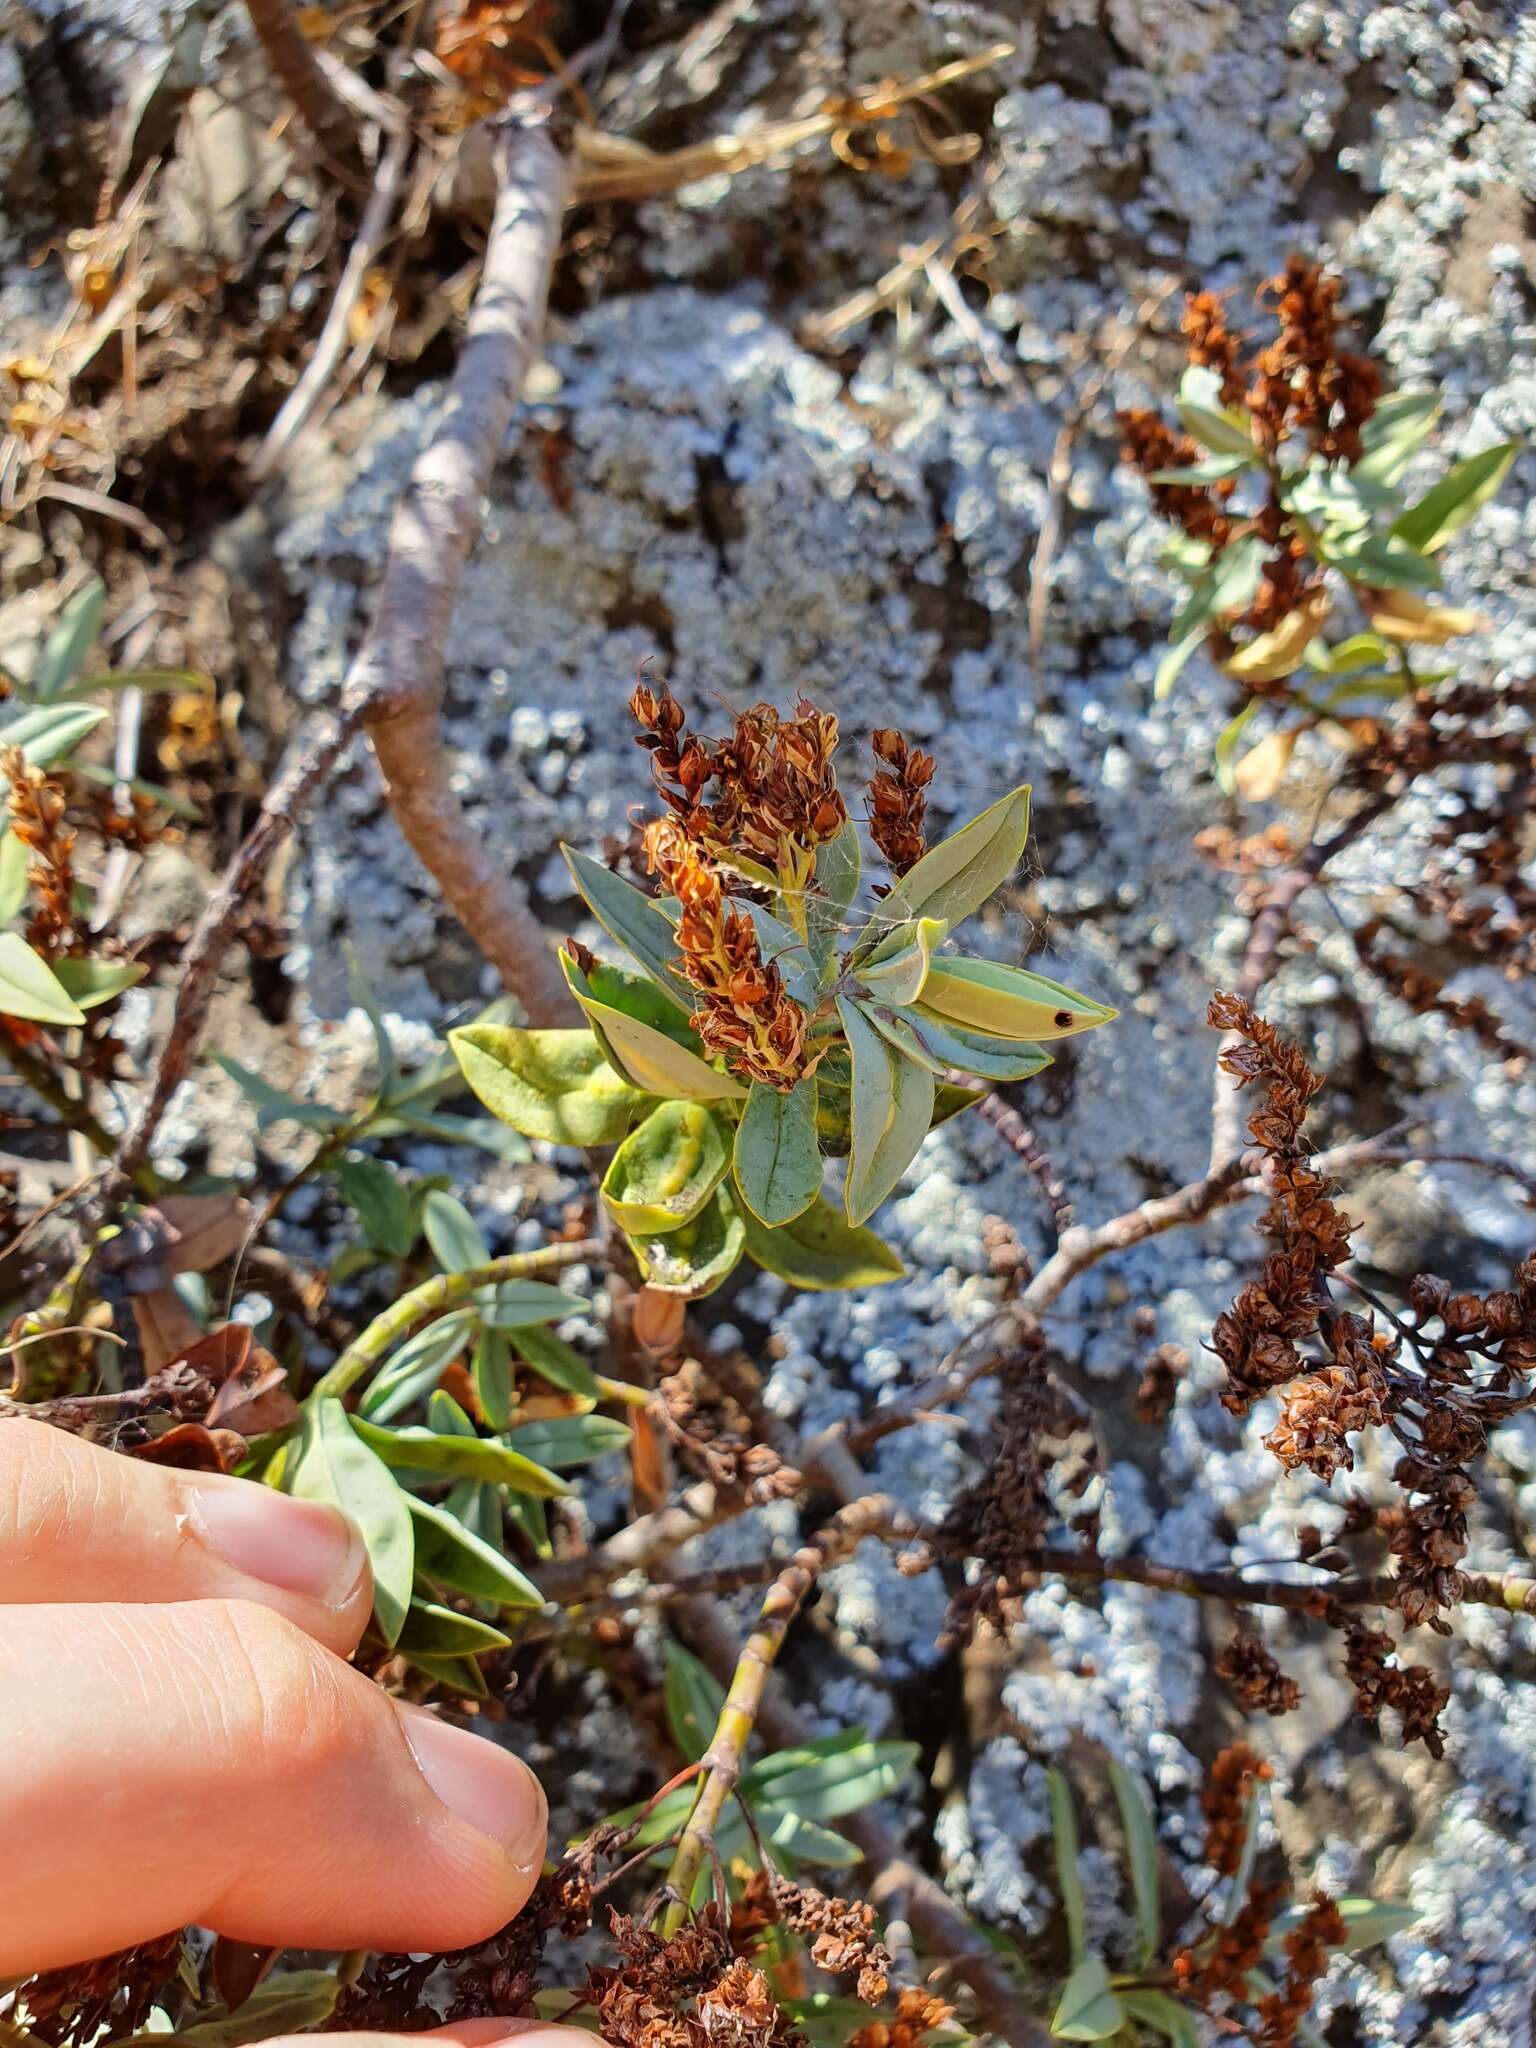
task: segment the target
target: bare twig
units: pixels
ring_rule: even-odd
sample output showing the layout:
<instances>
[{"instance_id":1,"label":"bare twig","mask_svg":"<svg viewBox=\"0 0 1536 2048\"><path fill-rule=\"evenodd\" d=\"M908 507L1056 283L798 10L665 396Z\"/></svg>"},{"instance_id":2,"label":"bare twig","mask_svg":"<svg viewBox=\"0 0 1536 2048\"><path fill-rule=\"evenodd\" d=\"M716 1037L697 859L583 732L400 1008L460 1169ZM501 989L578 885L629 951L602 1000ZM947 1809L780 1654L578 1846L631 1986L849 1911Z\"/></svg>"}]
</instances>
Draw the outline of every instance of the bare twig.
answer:
<instances>
[{"instance_id":1,"label":"bare twig","mask_svg":"<svg viewBox=\"0 0 1536 2048\"><path fill-rule=\"evenodd\" d=\"M1050 1211L1053 1237L1058 1241L1062 1232L1071 1226L1073 1214L1072 1204L1033 1128L1016 1108L996 1091L988 1091L976 1104L977 1112L1019 1159L1039 1188Z\"/></svg>"},{"instance_id":2,"label":"bare twig","mask_svg":"<svg viewBox=\"0 0 1536 2048\"><path fill-rule=\"evenodd\" d=\"M322 73L314 52L295 20L287 0L246 0L247 12L276 77L326 157L339 169L355 168L358 158L357 123Z\"/></svg>"},{"instance_id":3,"label":"bare twig","mask_svg":"<svg viewBox=\"0 0 1536 2048\"><path fill-rule=\"evenodd\" d=\"M690 1487L676 1503L635 1520L584 1555L550 1564L534 1575L545 1598L564 1606L576 1605L606 1592L616 1579L647 1566L693 1538L748 1511L752 1504L745 1495L727 1496L707 1482Z\"/></svg>"},{"instance_id":4,"label":"bare twig","mask_svg":"<svg viewBox=\"0 0 1536 2048\"><path fill-rule=\"evenodd\" d=\"M364 718L399 826L473 939L536 1024L566 1022L575 1012L545 937L495 844L468 822L453 788L439 720L445 686L444 651L466 563L480 530L480 509L541 332L550 273L569 187L569 169L549 134L548 116L535 114L508 121L496 140L499 191L479 288L440 425L419 457L392 526L388 567L369 635L348 679L346 702Z\"/></svg>"},{"instance_id":5,"label":"bare twig","mask_svg":"<svg viewBox=\"0 0 1536 2048\"><path fill-rule=\"evenodd\" d=\"M351 317L366 280L389 233L398 194L410 152L410 133L402 128L391 135L378 166L371 191L335 295L310 359L271 425L248 469L253 482L265 481L282 465L289 451L313 415L349 337Z\"/></svg>"}]
</instances>

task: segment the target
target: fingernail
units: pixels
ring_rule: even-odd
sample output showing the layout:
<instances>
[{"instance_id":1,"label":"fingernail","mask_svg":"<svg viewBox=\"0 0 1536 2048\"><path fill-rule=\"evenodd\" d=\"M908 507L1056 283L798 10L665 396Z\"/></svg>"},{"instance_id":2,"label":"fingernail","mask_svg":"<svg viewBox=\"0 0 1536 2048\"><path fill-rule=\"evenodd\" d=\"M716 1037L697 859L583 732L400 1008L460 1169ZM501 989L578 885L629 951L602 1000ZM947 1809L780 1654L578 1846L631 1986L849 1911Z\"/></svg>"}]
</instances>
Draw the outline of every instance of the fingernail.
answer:
<instances>
[{"instance_id":1,"label":"fingernail","mask_svg":"<svg viewBox=\"0 0 1536 2048\"><path fill-rule=\"evenodd\" d=\"M460 1818L495 1840L522 1872L536 1871L544 1859L547 1830L547 1804L537 1779L521 1761L485 1737L463 1731L422 1710L401 1707L403 1726L418 1765L435 1795Z\"/></svg>"},{"instance_id":2,"label":"fingernail","mask_svg":"<svg viewBox=\"0 0 1536 2048\"><path fill-rule=\"evenodd\" d=\"M240 1481L222 1485L203 1485L191 1489L191 1512L207 1541L239 1571L275 1587L340 1606L353 1594L367 1562L361 1536L342 1512L324 1502L299 1499L252 1482Z\"/></svg>"}]
</instances>

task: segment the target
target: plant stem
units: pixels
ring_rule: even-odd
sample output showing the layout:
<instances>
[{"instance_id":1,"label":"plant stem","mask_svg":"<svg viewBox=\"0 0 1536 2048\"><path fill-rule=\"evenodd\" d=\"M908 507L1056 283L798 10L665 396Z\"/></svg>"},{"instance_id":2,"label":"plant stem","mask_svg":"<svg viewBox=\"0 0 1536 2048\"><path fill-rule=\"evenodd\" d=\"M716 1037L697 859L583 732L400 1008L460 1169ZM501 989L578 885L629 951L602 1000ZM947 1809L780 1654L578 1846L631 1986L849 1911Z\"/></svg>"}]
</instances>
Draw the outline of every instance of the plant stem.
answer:
<instances>
[{"instance_id":1,"label":"plant stem","mask_svg":"<svg viewBox=\"0 0 1536 2048\"><path fill-rule=\"evenodd\" d=\"M323 74L313 52L285 0L246 0L248 15L275 75L318 144L336 169L352 170L357 164L356 121Z\"/></svg>"},{"instance_id":2,"label":"plant stem","mask_svg":"<svg viewBox=\"0 0 1536 2048\"><path fill-rule=\"evenodd\" d=\"M719 1818L738 1781L770 1671L791 1624L821 1572L872 1534L899 1533L914 1525L888 1496L875 1494L859 1499L840 1510L782 1569L765 1596L756 1626L741 1649L711 1742L703 1758L704 1774L696 1802L677 1848L669 1874L668 1889L673 1895L662 1924L669 1936L688 1919L694 1883L707 1864Z\"/></svg>"},{"instance_id":3,"label":"plant stem","mask_svg":"<svg viewBox=\"0 0 1536 2048\"><path fill-rule=\"evenodd\" d=\"M18 1078L54 1111L68 1130L83 1137L100 1156L109 1158L117 1144L96 1118L81 1102L71 1098L41 1062L35 1059L6 1034L0 1034L0 1055ZM133 1175L134 1184L140 1193L151 1196L161 1189L159 1176L142 1164Z\"/></svg>"},{"instance_id":4,"label":"plant stem","mask_svg":"<svg viewBox=\"0 0 1536 2048\"><path fill-rule=\"evenodd\" d=\"M309 1398L342 1397L394 1346L420 1323L433 1320L486 1286L538 1277L596 1257L601 1249L596 1240L586 1239L548 1245L532 1252L507 1255L464 1271L437 1275L406 1293L365 1328L316 1385Z\"/></svg>"}]
</instances>

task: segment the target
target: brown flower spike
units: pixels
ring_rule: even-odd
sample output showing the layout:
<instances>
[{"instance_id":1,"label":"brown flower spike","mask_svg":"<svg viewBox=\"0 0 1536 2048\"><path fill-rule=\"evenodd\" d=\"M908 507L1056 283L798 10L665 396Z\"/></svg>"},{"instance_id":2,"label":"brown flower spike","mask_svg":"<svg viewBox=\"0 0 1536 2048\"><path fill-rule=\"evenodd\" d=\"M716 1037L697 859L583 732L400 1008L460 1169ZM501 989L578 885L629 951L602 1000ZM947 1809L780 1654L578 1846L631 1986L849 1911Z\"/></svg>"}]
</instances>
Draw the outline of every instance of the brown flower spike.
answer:
<instances>
[{"instance_id":1,"label":"brown flower spike","mask_svg":"<svg viewBox=\"0 0 1536 2048\"><path fill-rule=\"evenodd\" d=\"M787 995L778 966L764 960L750 914L729 904L720 875L675 818L656 819L644 832L647 863L680 905L677 931L682 973L702 998L690 1021L709 1051L723 1055L732 1070L747 1079L761 1081L783 1093L813 1071L821 1055L809 1043L809 1014Z\"/></svg>"}]
</instances>

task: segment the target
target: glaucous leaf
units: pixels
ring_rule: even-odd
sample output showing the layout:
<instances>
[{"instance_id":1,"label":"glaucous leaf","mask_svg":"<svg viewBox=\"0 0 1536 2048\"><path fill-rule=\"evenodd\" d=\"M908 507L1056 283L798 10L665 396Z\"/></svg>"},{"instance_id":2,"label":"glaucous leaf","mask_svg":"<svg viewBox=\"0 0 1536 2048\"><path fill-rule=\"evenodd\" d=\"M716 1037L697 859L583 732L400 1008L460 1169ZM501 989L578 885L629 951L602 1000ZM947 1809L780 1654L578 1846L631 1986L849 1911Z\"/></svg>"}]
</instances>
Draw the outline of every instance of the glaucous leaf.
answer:
<instances>
[{"instance_id":1,"label":"glaucous leaf","mask_svg":"<svg viewBox=\"0 0 1536 2048\"><path fill-rule=\"evenodd\" d=\"M1016 869L1028 840L1030 787L1022 784L985 810L963 828L925 853L894 886L861 938L859 952L895 924L920 917L943 921L951 931L983 904Z\"/></svg>"},{"instance_id":2,"label":"glaucous leaf","mask_svg":"<svg viewBox=\"0 0 1536 2048\"><path fill-rule=\"evenodd\" d=\"M1224 405L1220 396L1220 379L1204 365L1191 365L1183 374L1175 408L1187 434L1216 454L1252 458L1255 453L1251 422L1246 415Z\"/></svg>"},{"instance_id":3,"label":"glaucous leaf","mask_svg":"<svg viewBox=\"0 0 1536 2048\"><path fill-rule=\"evenodd\" d=\"M858 891L862 868L862 853L857 830L851 818L847 818L834 838L817 847L815 873L818 892L807 903L807 925L813 954L819 967L824 967L834 951L841 926Z\"/></svg>"},{"instance_id":4,"label":"glaucous leaf","mask_svg":"<svg viewBox=\"0 0 1536 2048\"><path fill-rule=\"evenodd\" d=\"M0 1014L37 1023L71 1026L84 1023L84 1014L43 959L26 942L18 932L0 932Z\"/></svg>"},{"instance_id":5,"label":"glaucous leaf","mask_svg":"<svg viewBox=\"0 0 1536 2048\"><path fill-rule=\"evenodd\" d=\"M906 1005L918 1000L928 974L934 950L949 929L942 919L919 917L889 933L858 966L857 977L860 987L874 1002L897 1006Z\"/></svg>"},{"instance_id":6,"label":"glaucous leaf","mask_svg":"<svg viewBox=\"0 0 1536 2048\"><path fill-rule=\"evenodd\" d=\"M664 1702L669 1728L676 1746L686 1761L693 1762L702 1757L712 1739L726 1693L702 1663L670 1636L664 1642Z\"/></svg>"},{"instance_id":7,"label":"glaucous leaf","mask_svg":"<svg viewBox=\"0 0 1536 2048\"><path fill-rule=\"evenodd\" d=\"M469 1596L501 1606L538 1608L544 1601L537 1587L511 1562L440 1507L413 1496L404 1496L415 1530L417 1571L427 1578Z\"/></svg>"},{"instance_id":8,"label":"glaucous leaf","mask_svg":"<svg viewBox=\"0 0 1536 2048\"><path fill-rule=\"evenodd\" d=\"M1029 1078L1051 1063L1051 1056L1041 1051L1037 1043L1015 1042L952 1025L931 1014L915 1009L888 1010L873 1003L864 1005L865 1015L898 1051L940 1076L956 1069L992 1082Z\"/></svg>"},{"instance_id":9,"label":"glaucous leaf","mask_svg":"<svg viewBox=\"0 0 1536 2048\"><path fill-rule=\"evenodd\" d=\"M1378 1901L1366 1896L1346 1896L1334 1902L1349 1931L1342 1949L1351 1953L1389 1939L1417 1923L1422 1916L1416 1908L1389 1901ZM1305 1904L1286 1908L1274 1918L1266 1953L1276 1956L1284 1955L1284 1939L1306 1916L1310 1908Z\"/></svg>"},{"instance_id":10,"label":"glaucous leaf","mask_svg":"<svg viewBox=\"0 0 1536 2048\"><path fill-rule=\"evenodd\" d=\"M107 592L100 578L93 576L66 604L45 642L30 680L31 695L42 704L50 700L75 676L102 627Z\"/></svg>"},{"instance_id":11,"label":"glaucous leaf","mask_svg":"<svg viewBox=\"0 0 1536 2048\"><path fill-rule=\"evenodd\" d=\"M334 1131L347 1121L344 1113L319 1102L307 1102L286 1094L274 1087L261 1076L226 1054L218 1053L213 1056L215 1062L255 1106L258 1113L258 1127L263 1130L274 1124L290 1120L304 1128L319 1132Z\"/></svg>"},{"instance_id":12,"label":"glaucous leaf","mask_svg":"<svg viewBox=\"0 0 1536 2048\"><path fill-rule=\"evenodd\" d=\"M142 981L149 972L148 966L140 962L65 957L52 964L55 977L81 1011L88 1011L112 1000L128 988Z\"/></svg>"},{"instance_id":13,"label":"glaucous leaf","mask_svg":"<svg viewBox=\"0 0 1536 2048\"><path fill-rule=\"evenodd\" d=\"M1499 489L1521 449L1521 444L1510 440L1458 461L1442 480L1397 519L1391 529L1393 536L1422 555L1434 554L1451 539Z\"/></svg>"},{"instance_id":14,"label":"glaucous leaf","mask_svg":"<svg viewBox=\"0 0 1536 2048\"><path fill-rule=\"evenodd\" d=\"M423 1655L439 1659L460 1656L472 1656L509 1646L511 1638L488 1623L445 1606L419 1598L412 1601L396 1647L414 1660Z\"/></svg>"},{"instance_id":15,"label":"glaucous leaf","mask_svg":"<svg viewBox=\"0 0 1536 2048\"><path fill-rule=\"evenodd\" d=\"M1118 1013L1044 977L996 962L949 955L932 965L920 1010L936 1013L941 1019L995 1036L1031 1042L1051 1041L1113 1021Z\"/></svg>"},{"instance_id":16,"label":"glaucous leaf","mask_svg":"<svg viewBox=\"0 0 1536 2048\"><path fill-rule=\"evenodd\" d=\"M1224 615L1247 605L1256 591L1269 546L1254 533L1228 546L1198 577L1170 627L1170 645L1158 667L1154 687L1155 699L1165 698L1184 663L1204 639L1213 624Z\"/></svg>"},{"instance_id":17,"label":"glaucous leaf","mask_svg":"<svg viewBox=\"0 0 1536 2048\"><path fill-rule=\"evenodd\" d=\"M1439 568L1433 561L1395 534L1369 533L1348 542L1320 546L1320 553L1351 582L1373 588L1420 589L1434 587L1442 580Z\"/></svg>"},{"instance_id":18,"label":"glaucous leaf","mask_svg":"<svg viewBox=\"0 0 1536 2048\"><path fill-rule=\"evenodd\" d=\"M902 1277L905 1269L898 1255L871 1230L850 1224L837 1207L820 1194L810 1206L786 1224L772 1229L745 1212L741 1217L746 1253L764 1270L800 1288L823 1291L880 1285Z\"/></svg>"},{"instance_id":19,"label":"glaucous leaf","mask_svg":"<svg viewBox=\"0 0 1536 2048\"><path fill-rule=\"evenodd\" d=\"M1395 481L1429 433L1442 405L1438 393L1403 391L1388 394L1379 400L1373 414L1361 430L1362 456L1351 468L1351 476L1369 483L1388 485Z\"/></svg>"},{"instance_id":20,"label":"glaucous leaf","mask_svg":"<svg viewBox=\"0 0 1536 2048\"><path fill-rule=\"evenodd\" d=\"M145 2032L112 2044L112 2048L216 2048L238 2048L276 2036L304 2032L317 2027L330 2017L342 1988L335 1974L320 1969L275 1973L258 1986L232 2014L221 2010L177 2032Z\"/></svg>"},{"instance_id":21,"label":"glaucous leaf","mask_svg":"<svg viewBox=\"0 0 1536 2048\"><path fill-rule=\"evenodd\" d=\"M812 1821L837 1820L895 1792L912 1771L921 1752L917 1744L903 1741L872 1741L860 1727L821 1741L773 1753L743 1775L742 1791L755 1802L761 1800L793 1809Z\"/></svg>"},{"instance_id":22,"label":"glaucous leaf","mask_svg":"<svg viewBox=\"0 0 1536 2048\"><path fill-rule=\"evenodd\" d=\"M427 1397L448 1365L458 1356L474 1332L478 1318L474 1308L459 1309L424 1326L405 1341L385 1360L362 1394L358 1405L360 1414L382 1425Z\"/></svg>"},{"instance_id":23,"label":"glaucous leaf","mask_svg":"<svg viewBox=\"0 0 1536 2048\"><path fill-rule=\"evenodd\" d=\"M809 945L796 931L766 908L747 898L735 905L751 919L764 962L777 966L787 994L805 1009L814 1009L819 997L820 977Z\"/></svg>"},{"instance_id":24,"label":"glaucous leaf","mask_svg":"<svg viewBox=\"0 0 1536 2048\"><path fill-rule=\"evenodd\" d=\"M579 1297L547 1283L530 1280L502 1281L479 1290L477 1296L478 1311L489 1328L512 1331L548 1322L586 1311L591 1306Z\"/></svg>"},{"instance_id":25,"label":"glaucous leaf","mask_svg":"<svg viewBox=\"0 0 1536 2048\"><path fill-rule=\"evenodd\" d=\"M1112 1987L1106 1966L1099 1956L1089 1955L1077 1964L1062 1991L1050 2023L1052 2036L1067 2040L1102 2040L1114 2035L1125 2024L1125 2011Z\"/></svg>"},{"instance_id":26,"label":"glaucous leaf","mask_svg":"<svg viewBox=\"0 0 1536 2048\"><path fill-rule=\"evenodd\" d=\"M733 1202L726 1187L722 1185L696 1215L678 1229L659 1235L634 1235L629 1240L648 1286L661 1292L695 1300L713 1292L736 1266L746 1246L749 1227L765 1231Z\"/></svg>"},{"instance_id":27,"label":"glaucous leaf","mask_svg":"<svg viewBox=\"0 0 1536 2048\"><path fill-rule=\"evenodd\" d=\"M428 1396L428 1417L431 1428L440 1434L473 1438L479 1436L474 1421L456 1399L444 1389L438 1388Z\"/></svg>"},{"instance_id":28,"label":"glaucous leaf","mask_svg":"<svg viewBox=\"0 0 1536 2048\"><path fill-rule=\"evenodd\" d=\"M1117 1760L1109 1760L1109 1775L1124 1829L1140 1960L1144 1965L1156 1954L1161 1939L1161 1914L1158 1877L1158 1856L1154 1821L1143 1787Z\"/></svg>"},{"instance_id":29,"label":"glaucous leaf","mask_svg":"<svg viewBox=\"0 0 1536 2048\"><path fill-rule=\"evenodd\" d=\"M1235 453L1209 456L1198 462L1151 473L1147 479L1150 483L1161 485L1203 486L1226 479L1239 473L1251 464L1253 457L1251 449L1248 454Z\"/></svg>"},{"instance_id":30,"label":"glaucous leaf","mask_svg":"<svg viewBox=\"0 0 1536 2048\"><path fill-rule=\"evenodd\" d=\"M574 1469L627 1446L633 1433L625 1423L599 1413L559 1417L518 1425L509 1434L508 1441L533 1462L552 1470Z\"/></svg>"},{"instance_id":31,"label":"glaucous leaf","mask_svg":"<svg viewBox=\"0 0 1536 2048\"><path fill-rule=\"evenodd\" d=\"M422 1225L429 1246L442 1269L449 1273L466 1272L489 1263L491 1253L477 1224L464 1204L443 1190L435 1189L428 1193L422 1207Z\"/></svg>"},{"instance_id":32,"label":"glaucous leaf","mask_svg":"<svg viewBox=\"0 0 1536 2048\"><path fill-rule=\"evenodd\" d=\"M843 1836L810 1820L796 1809L764 1801L754 1803L752 1811L759 1836L776 1857L824 1868L851 1868L861 1860L861 1852Z\"/></svg>"},{"instance_id":33,"label":"glaucous leaf","mask_svg":"<svg viewBox=\"0 0 1536 2048\"><path fill-rule=\"evenodd\" d=\"M731 1130L700 1101L670 1101L661 1103L619 1146L602 1181L601 1193L610 1212L625 1231L657 1235L673 1230L698 1213L725 1177L731 1162Z\"/></svg>"},{"instance_id":34,"label":"glaucous leaf","mask_svg":"<svg viewBox=\"0 0 1536 2048\"><path fill-rule=\"evenodd\" d=\"M7 825L0 833L0 925L8 925L23 907L27 899L28 879L31 857L29 850Z\"/></svg>"},{"instance_id":35,"label":"glaucous leaf","mask_svg":"<svg viewBox=\"0 0 1536 2048\"><path fill-rule=\"evenodd\" d=\"M524 1030L502 1025L472 1025L450 1032L449 1041L468 1086L493 1114L525 1136L551 1143L579 1146L607 1144L622 1138L648 1099L615 1071L588 1030Z\"/></svg>"},{"instance_id":36,"label":"glaucous leaf","mask_svg":"<svg viewBox=\"0 0 1536 2048\"><path fill-rule=\"evenodd\" d=\"M447 1690L464 1697L480 1699L488 1698L489 1692L483 1674L474 1658L467 1656L438 1656L418 1651L410 1656L410 1663Z\"/></svg>"},{"instance_id":37,"label":"glaucous leaf","mask_svg":"<svg viewBox=\"0 0 1536 2048\"><path fill-rule=\"evenodd\" d=\"M736 1187L747 1209L761 1224L784 1225L813 1202L821 1188L821 1159L816 1136L816 1082L811 1076L784 1092L754 1081L736 1132L733 1163Z\"/></svg>"},{"instance_id":38,"label":"glaucous leaf","mask_svg":"<svg viewBox=\"0 0 1536 2048\"><path fill-rule=\"evenodd\" d=\"M837 1009L852 1060L852 1139L845 1192L845 1208L850 1224L862 1224L887 1198L916 1153L929 1128L934 1112L935 1089L933 1072L897 1051L880 1033L857 1002L839 996Z\"/></svg>"},{"instance_id":39,"label":"glaucous leaf","mask_svg":"<svg viewBox=\"0 0 1536 2048\"><path fill-rule=\"evenodd\" d=\"M1083 1960L1086 1944L1086 1915L1079 1868L1080 1843L1074 1802L1070 1786L1064 1775L1054 1767L1048 1767L1047 1780L1057 1886L1067 1926L1070 1954L1074 1967Z\"/></svg>"},{"instance_id":40,"label":"glaucous leaf","mask_svg":"<svg viewBox=\"0 0 1536 2048\"><path fill-rule=\"evenodd\" d=\"M415 1240L418 1225L411 1200L396 1171L383 1161L353 1152L338 1159L333 1170L349 1203L359 1217L369 1241L380 1250L397 1259L407 1256Z\"/></svg>"},{"instance_id":41,"label":"glaucous leaf","mask_svg":"<svg viewBox=\"0 0 1536 2048\"><path fill-rule=\"evenodd\" d=\"M387 1643L397 1641L410 1600L414 1566L414 1539L407 1498L386 1466L360 1438L339 1400L326 1396L305 1404L297 1434L283 1464L283 1489L296 1497L323 1501L342 1509L358 1528L366 1547L373 1576L374 1615Z\"/></svg>"},{"instance_id":42,"label":"glaucous leaf","mask_svg":"<svg viewBox=\"0 0 1536 2048\"><path fill-rule=\"evenodd\" d=\"M679 1044L675 1038L646 1023L584 994L572 980L573 990L596 1034L598 1044L616 1071L636 1088L652 1096L710 1101L742 1099L746 1092L731 1075L715 1070L698 1054Z\"/></svg>"},{"instance_id":43,"label":"glaucous leaf","mask_svg":"<svg viewBox=\"0 0 1536 2048\"><path fill-rule=\"evenodd\" d=\"M591 1366L574 1347L544 1326L525 1325L511 1330L510 1343L521 1359L544 1381L562 1391L595 1402L599 1395L599 1387Z\"/></svg>"},{"instance_id":44,"label":"glaucous leaf","mask_svg":"<svg viewBox=\"0 0 1536 2048\"><path fill-rule=\"evenodd\" d=\"M495 1439L412 1426L391 1430L377 1426L360 1415L350 1418L356 1434L385 1463L395 1469L443 1474L458 1479L475 1479L539 1497L557 1497L570 1492L568 1486L553 1473Z\"/></svg>"},{"instance_id":45,"label":"glaucous leaf","mask_svg":"<svg viewBox=\"0 0 1536 2048\"><path fill-rule=\"evenodd\" d=\"M563 843L561 849L576 886L593 915L614 940L636 959L655 983L686 1016L696 1007L696 994L675 971L678 949L674 929L652 899L587 855Z\"/></svg>"},{"instance_id":46,"label":"glaucous leaf","mask_svg":"<svg viewBox=\"0 0 1536 2048\"><path fill-rule=\"evenodd\" d=\"M1134 2018L1161 2034L1176 2048L1201 2048L1201 2038L1191 2013L1173 1997L1161 1990L1136 1987L1116 1989L1116 1995L1124 2009Z\"/></svg>"},{"instance_id":47,"label":"glaucous leaf","mask_svg":"<svg viewBox=\"0 0 1536 2048\"><path fill-rule=\"evenodd\" d=\"M16 714L0 723L0 746L18 746L28 765L44 767L56 762L108 716L107 707L66 702L57 704L40 704Z\"/></svg>"}]
</instances>

